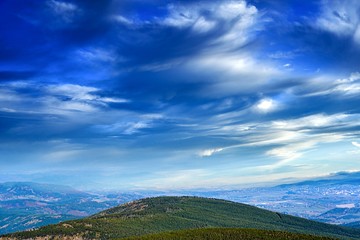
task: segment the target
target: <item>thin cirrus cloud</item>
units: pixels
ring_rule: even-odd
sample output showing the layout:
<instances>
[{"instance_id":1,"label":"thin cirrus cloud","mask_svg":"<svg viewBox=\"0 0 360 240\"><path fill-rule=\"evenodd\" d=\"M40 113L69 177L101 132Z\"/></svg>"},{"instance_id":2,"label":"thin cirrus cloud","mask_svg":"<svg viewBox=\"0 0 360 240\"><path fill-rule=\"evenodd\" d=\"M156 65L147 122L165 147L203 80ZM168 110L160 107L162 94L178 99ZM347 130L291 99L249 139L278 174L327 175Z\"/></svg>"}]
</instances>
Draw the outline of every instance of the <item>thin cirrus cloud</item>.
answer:
<instances>
[{"instance_id":1,"label":"thin cirrus cloud","mask_svg":"<svg viewBox=\"0 0 360 240\"><path fill-rule=\"evenodd\" d=\"M66 22L71 22L78 8L75 4L60 1L52 0L48 0L47 3L49 7L54 13L58 15Z\"/></svg>"},{"instance_id":2,"label":"thin cirrus cloud","mask_svg":"<svg viewBox=\"0 0 360 240\"><path fill-rule=\"evenodd\" d=\"M307 90L306 96L312 96L331 95L335 95L333 96L340 95L348 98L357 97L354 95L360 92L360 86L359 82L360 80L360 76L358 72L352 72L348 77L335 79L337 78L334 76L323 76L318 79L314 79L314 82L309 83L307 87L312 89ZM317 84L317 86L314 85Z\"/></svg>"},{"instance_id":3,"label":"thin cirrus cloud","mask_svg":"<svg viewBox=\"0 0 360 240\"><path fill-rule=\"evenodd\" d=\"M321 6L321 14L318 18L316 22L317 26L322 29L328 31L337 35L341 37L347 37L353 40L355 44L360 44L360 29L358 24L359 20L359 16L358 12L360 8L359 2L355 0L346 1L345 5L343 1L327 1L323 0Z\"/></svg>"},{"instance_id":4,"label":"thin cirrus cloud","mask_svg":"<svg viewBox=\"0 0 360 240\"><path fill-rule=\"evenodd\" d=\"M98 95L100 89L93 87L70 84L62 84L38 85L34 83L14 82L6 87L2 94L2 99L14 107L18 107L18 112L22 109L31 108L34 112L45 113L54 113L55 109L60 110L56 113L61 113L61 111L73 110L75 111L84 112L95 111L97 107L105 106L109 103L124 103L129 102L129 100L117 97L103 96ZM26 93L35 90L39 92L35 95L30 95ZM33 104L28 104L29 101Z\"/></svg>"},{"instance_id":5,"label":"thin cirrus cloud","mask_svg":"<svg viewBox=\"0 0 360 240\"><path fill-rule=\"evenodd\" d=\"M199 34L209 32L218 26L224 34L213 40L211 44L218 44L225 43L227 44L222 46L227 48L232 47L234 48L240 46L246 42L251 28L256 28L258 13L256 7L249 5L244 1L225 1L221 2L194 4L194 6L180 6L170 5L169 10L169 15L159 23L180 28L191 28L194 32ZM221 29L224 24L219 24L223 21L230 23L231 26L227 29Z\"/></svg>"},{"instance_id":6,"label":"thin cirrus cloud","mask_svg":"<svg viewBox=\"0 0 360 240\"><path fill-rule=\"evenodd\" d=\"M216 187L236 185L244 181L251 183L262 179L281 182L281 178L301 176L304 168L311 175L353 169L355 162L345 154L351 151L349 142L355 143L360 134L358 95L359 91L358 7L357 1L317 1L309 2L291 1L281 4L270 1L250 1L238 0L163 2L115 0L98 1L70 0L14 1L4 0L0 9L0 21L9 23L0 30L3 37L0 52L0 152L3 171L13 172L29 181L35 179L16 167L35 168L47 181L51 180L52 169L74 170L82 184L88 179L85 172L90 171L99 182L122 181L122 186L182 187L197 180L196 187Z\"/></svg>"},{"instance_id":7,"label":"thin cirrus cloud","mask_svg":"<svg viewBox=\"0 0 360 240\"><path fill-rule=\"evenodd\" d=\"M210 149L204 150L199 153L199 156L203 157L207 157L211 156L215 153L220 152L225 149L221 148L216 148L214 149Z\"/></svg>"},{"instance_id":8,"label":"thin cirrus cloud","mask_svg":"<svg viewBox=\"0 0 360 240\"><path fill-rule=\"evenodd\" d=\"M360 147L360 143L356 142L352 142L352 146L353 145L356 147Z\"/></svg>"}]
</instances>

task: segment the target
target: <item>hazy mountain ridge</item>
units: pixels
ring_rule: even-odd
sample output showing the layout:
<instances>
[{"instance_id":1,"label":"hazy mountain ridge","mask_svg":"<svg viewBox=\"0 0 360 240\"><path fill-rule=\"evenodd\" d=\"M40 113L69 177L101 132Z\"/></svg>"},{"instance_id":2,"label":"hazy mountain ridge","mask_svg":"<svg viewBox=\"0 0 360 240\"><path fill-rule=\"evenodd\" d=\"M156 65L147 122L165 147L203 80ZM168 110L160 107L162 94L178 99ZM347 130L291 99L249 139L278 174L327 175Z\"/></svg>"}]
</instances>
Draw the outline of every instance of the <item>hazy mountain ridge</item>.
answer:
<instances>
[{"instance_id":1,"label":"hazy mountain ridge","mask_svg":"<svg viewBox=\"0 0 360 240\"><path fill-rule=\"evenodd\" d=\"M279 185L274 187L266 187L224 191L197 192L193 195L220 198L252 205L267 209L305 218L336 224L347 224L351 222L360 220L360 216L353 214L349 218L349 214L356 210L350 210L348 209L360 207L359 203L360 195L360 172L355 172L351 173L346 172L342 172L332 175L311 180L303 181L296 183ZM340 211L333 211L332 214L325 214L334 209L340 209Z\"/></svg>"},{"instance_id":2,"label":"hazy mountain ridge","mask_svg":"<svg viewBox=\"0 0 360 240\"><path fill-rule=\"evenodd\" d=\"M360 229L360 221L356 221L358 222L353 222L343 225L347 227L358 228Z\"/></svg>"},{"instance_id":3,"label":"hazy mountain ridge","mask_svg":"<svg viewBox=\"0 0 360 240\"><path fill-rule=\"evenodd\" d=\"M134 199L140 198L137 194L123 194L120 196L117 194L113 194L109 197L102 195L86 193L69 187L49 184L22 182L0 183L0 234L30 229L67 220L75 219L91 215L100 211Z\"/></svg>"}]
</instances>

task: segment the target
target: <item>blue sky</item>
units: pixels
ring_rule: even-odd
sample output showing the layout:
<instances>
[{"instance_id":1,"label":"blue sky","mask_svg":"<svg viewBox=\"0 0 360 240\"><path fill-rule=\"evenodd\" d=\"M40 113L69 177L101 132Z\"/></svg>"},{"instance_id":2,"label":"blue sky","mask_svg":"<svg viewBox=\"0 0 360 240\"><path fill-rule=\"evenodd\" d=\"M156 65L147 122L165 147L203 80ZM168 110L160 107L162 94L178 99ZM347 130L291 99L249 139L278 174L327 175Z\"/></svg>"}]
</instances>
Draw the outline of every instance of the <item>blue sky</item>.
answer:
<instances>
[{"instance_id":1,"label":"blue sky","mask_svg":"<svg viewBox=\"0 0 360 240\"><path fill-rule=\"evenodd\" d=\"M81 188L149 189L212 188L234 188L289 181L293 179L320 176L339 171L360 170L360 2L355 0L341 1L260 0L186 1L111 0L97 1L75 0L2 0L0 6L0 181L33 181L66 184Z\"/></svg>"}]
</instances>

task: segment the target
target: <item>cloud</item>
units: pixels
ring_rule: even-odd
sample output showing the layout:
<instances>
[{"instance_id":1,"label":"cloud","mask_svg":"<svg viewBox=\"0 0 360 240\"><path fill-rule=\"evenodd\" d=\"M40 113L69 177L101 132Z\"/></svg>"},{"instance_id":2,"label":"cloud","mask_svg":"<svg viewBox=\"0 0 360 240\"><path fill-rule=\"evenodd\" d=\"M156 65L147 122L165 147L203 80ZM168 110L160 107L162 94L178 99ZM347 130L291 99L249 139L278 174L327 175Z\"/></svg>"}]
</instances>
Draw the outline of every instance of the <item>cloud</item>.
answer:
<instances>
[{"instance_id":1,"label":"cloud","mask_svg":"<svg viewBox=\"0 0 360 240\"><path fill-rule=\"evenodd\" d=\"M79 9L78 8L75 4L71 3L53 0L50 0L46 2L48 5L55 14L59 16L66 22L70 22L72 21L74 16Z\"/></svg>"},{"instance_id":2,"label":"cloud","mask_svg":"<svg viewBox=\"0 0 360 240\"><path fill-rule=\"evenodd\" d=\"M353 74L352 72L348 78L340 79L339 79L335 82L341 84L346 83L351 83L357 81L359 81L360 79L360 73L358 72L353 72Z\"/></svg>"},{"instance_id":3,"label":"cloud","mask_svg":"<svg viewBox=\"0 0 360 240\"><path fill-rule=\"evenodd\" d=\"M75 100L94 100L96 97L96 95L93 95L94 92L98 91L98 89L93 87L83 86L75 84L60 84L58 85L51 85L45 86L45 87L49 93L53 95L64 96L68 97Z\"/></svg>"},{"instance_id":4,"label":"cloud","mask_svg":"<svg viewBox=\"0 0 360 240\"><path fill-rule=\"evenodd\" d=\"M216 26L216 22L214 21L209 21L207 20L203 17L199 17L193 25L192 27L194 30L195 31L199 33L205 33L209 31L215 27Z\"/></svg>"},{"instance_id":5,"label":"cloud","mask_svg":"<svg viewBox=\"0 0 360 240\"><path fill-rule=\"evenodd\" d=\"M354 147L359 147L360 149L360 143L356 142L352 142L352 145L356 146Z\"/></svg>"},{"instance_id":6,"label":"cloud","mask_svg":"<svg viewBox=\"0 0 360 240\"><path fill-rule=\"evenodd\" d=\"M74 84L47 84L37 85L31 82L13 82L9 84L2 85L3 90L0 90L0 107L3 109L12 109L13 112L19 112L36 114L50 114L71 116L74 115L74 111L86 113L96 112L112 103L128 103L129 100L117 97L103 95L103 91L98 88ZM33 91L35 90L39 93L36 95L29 95L25 93L28 91Z\"/></svg>"},{"instance_id":7,"label":"cloud","mask_svg":"<svg viewBox=\"0 0 360 240\"><path fill-rule=\"evenodd\" d=\"M62 84L60 85L48 85L45 87L48 92L52 95L57 96L67 97L75 101L82 101L92 103L94 104L99 103L124 103L129 102L129 100L121 98L113 97L101 97L101 96L97 94L102 91L98 88L91 87L71 84Z\"/></svg>"},{"instance_id":8,"label":"cloud","mask_svg":"<svg viewBox=\"0 0 360 240\"><path fill-rule=\"evenodd\" d=\"M353 16L349 4L357 5L354 0L340 6L340 1L323 2L318 13L318 3L294 1L284 4L276 4L272 1L174 1L170 4L151 1L85 1L46 0L42 1L5 1L4 8L0 8L0 18L5 22L0 59L0 124L1 139L0 154L8 159L4 153L10 151L8 146L14 142L14 154L23 147L16 148L16 142L29 143L57 138L69 138L76 142L89 144L86 148L93 148L98 145L108 145L111 149L125 152L124 157L113 156L100 161L99 165L120 165L125 167L127 172L144 171L137 176L149 174L161 165L173 169L196 169L205 161L188 161L196 155L206 158L206 169L227 169L223 176L211 178L215 182L228 175L227 183L234 181L233 175L256 174L255 167L267 166L266 173L280 169L293 169L300 165L317 165L330 166L329 160L315 154L325 152L333 159L336 148L329 149L326 145L336 141L339 148L351 139L358 138L360 109L357 99L360 91L358 51L349 42L356 42L357 16ZM52 150L52 159L70 159L69 168L92 154L66 147ZM179 179L192 171L179 171ZM219 152L227 161L217 161ZM159 178L159 182L172 177L170 169L167 178ZM205 176L200 185L209 183ZM22 155L15 161L23 161ZM243 178L238 177L236 181L241 182ZM190 175L189 182L195 180Z\"/></svg>"},{"instance_id":9,"label":"cloud","mask_svg":"<svg viewBox=\"0 0 360 240\"><path fill-rule=\"evenodd\" d=\"M155 123L160 120L163 120L163 116L155 114L147 114L143 115L139 114L128 114L124 120L122 121L117 121L117 122L104 125L100 125L100 124L94 126L94 129L99 132L103 133L107 133L115 136L123 134L126 135L131 135L139 133L141 133L143 130L152 128Z\"/></svg>"},{"instance_id":10,"label":"cloud","mask_svg":"<svg viewBox=\"0 0 360 240\"><path fill-rule=\"evenodd\" d=\"M133 122L129 121L131 122L123 122L117 123L107 126L103 126L103 130L107 130L105 131L108 132L115 134L120 134L131 135L139 132L143 129L150 128L150 126L151 126L149 121L143 121Z\"/></svg>"},{"instance_id":11,"label":"cloud","mask_svg":"<svg viewBox=\"0 0 360 240\"><path fill-rule=\"evenodd\" d=\"M319 128L317 129L332 127L336 128L350 125L357 124L354 120L360 117L357 113L353 115L349 114L338 113L338 114L329 115L321 114L316 114L295 119L287 120L278 120L271 122L271 126L276 129L300 130L307 129L314 129Z\"/></svg>"},{"instance_id":12,"label":"cloud","mask_svg":"<svg viewBox=\"0 0 360 240\"><path fill-rule=\"evenodd\" d=\"M264 98L266 99L262 99L257 103L255 104L254 109L256 111L260 113L267 113L272 112L277 110L279 106L277 102L272 99L268 98Z\"/></svg>"},{"instance_id":13,"label":"cloud","mask_svg":"<svg viewBox=\"0 0 360 240\"><path fill-rule=\"evenodd\" d=\"M306 84L303 87L307 88L305 96L312 96L333 95L337 95L343 97L356 97L360 90L360 73L356 72L352 72L348 78L342 78L334 79L334 76L321 76ZM330 78L333 81L329 81Z\"/></svg>"},{"instance_id":14,"label":"cloud","mask_svg":"<svg viewBox=\"0 0 360 240\"><path fill-rule=\"evenodd\" d=\"M304 153L308 151L317 147L318 145L327 143L340 142L346 137L339 134L338 135L332 134L315 134L311 135L304 135L300 138L296 139L293 139L293 142L286 145L282 147L274 148L266 152L267 155L275 157L281 160L280 161L268 166L271 168L274 168L282 166L302 157Z\"/></svg>"},{"instance_id":15,"label":"cloud","mask_svg":"<svg viewBox=\"0 0 360 240\"><path fill-rule=\"evenodd\" d=\"M360 93L360 73L358 72L354 72L347 78L343 79L339 79L335 82L334 86L330 91L331 93L335 93L347 95L352 95Z\"/></svg>"},{"instance_id":16,"label":"cloud","mask_svg":"<svg viewBox=\"0 0 360 240\"><path fill-rule=\"evenodd\" d=\"M209 157L213 155L215 153L220 152L225 149L223 148L216 148L214 149L210 149L204 150L201 152L199 154L200 157Z\"/></svg>"},{"instance_id":17,"label":"cloud","mask_svg":"<svg viewBox=\"0 0 360 240\"><path fill-rule=\"evenodd\" d=\"M201 78L197 77L194 81L199 82L206 82L204 89L204 94L218 97L221 96L230 96L234 94L241 94L259 90L264 91L270 91L283 81L285 77L283 73L269 62L254 58L251 53L244 50L242 52L224 53L212 53L210 49L209 52L205 54L200 54L187 61L185 65L185 70L190 74L198 75L196 74L204 73L205 76ZM276 82L270 82L270 80L275 78L279 80Z\"/></svg>"},{"instance_id":18,"label":"cloud","mask_svg":"<svg viewBox=\"0 0 360 240\"><path fill-rule=\"evenodd\" d=\"M247 1L219 1L221 2L205 3L201 3L186 5L169 5L169 15L160 21L160 24L180 28L191 28L196 33L203 34L215 30L219 31L221 34L210 41L210 44L220 45L225 49L231 50L244 44L249 40L250 33L257 30L258 21L257 20L259 13L256 7L245 2Z\"/></svg>"},{"instance_id":19,"label":"cloud","mask_svg":"<svg viewBox=\"0 0 360 240\"><path fill-rule=\"evenodd\" d=\"M226 136L232 139L237 139L237 143L230 144L226 144L220 150L237 151L241 152L242 149L257 148L257 155L261 152L265 155L273 158L275 162L270 161L272 164L264 164L265 169L275 169L287 165L291 165L295 162L303 161L303 155L311 150L315 151L325 144L344 141L358 134L350 129L358 129L360 126L359 122L360 116L357 114L339 114L330 115L320 114L316 114L303 117L269 121L252 121L245 124L240 124L235 121L231 124L229 119L222 120L218 119L213 120L217 122L210 133L215 136ZM208 155L215 153L214 149L210 149L205 153ZM237 119L238 115L233 117ZM225 125L219 128L223 124Z\"/></svg>"},{"instance_id":20,"label":"cloud","mask_svg":"<svg viewBox=\"0 0 360 240\"><path fill-rule=\"evenodd\" d=\"M356 0L349 0L345 1L335 0L323 0L321 6L321 13L316 22L316 26L322 29L333 33L341 37L347 37L352 39L356 44L360 44L360 27L359 22L360 18L359 14L360 6L360 2Z\"/></svg>"},{"instance_id":21,"label":"cloud","mask_svg":"<svg viewBox=\"0 0 360 240\"><path fill-rule=\"evenodd\" d=\"M272 58L278 60L276 59L284 60L293 59L301 55L299 54L304 50L298 49L294 49L296 50L286 51L277 51L268 55L268 57Z\"/></svg>"},{"instance_id":22,"label":"cloud","mask_svg":"<svg viewBox=\"0 0 360 240\"><path fill-rule=\"evenodd\" d=\"M77 51L78 54L81 59L88 62L93 63L103 62L106 63L110 63L110 64L115 62L117 58L115 54L111 51L109 51L102 49L96 48L94 49L81 49Z\"/></svg>"},{"instance_id":23,"label":"cloud","mask_svg":"<svg viewBox=\"0 0 360 240\"><path fill-rule=\"evenodd\" d=\"M131 26L132 25L136 23L132 20L125 17L121 15L114 15L113 17L112 15L112 19L117 22L123 24Z\"/></svg>"}]
</instances>

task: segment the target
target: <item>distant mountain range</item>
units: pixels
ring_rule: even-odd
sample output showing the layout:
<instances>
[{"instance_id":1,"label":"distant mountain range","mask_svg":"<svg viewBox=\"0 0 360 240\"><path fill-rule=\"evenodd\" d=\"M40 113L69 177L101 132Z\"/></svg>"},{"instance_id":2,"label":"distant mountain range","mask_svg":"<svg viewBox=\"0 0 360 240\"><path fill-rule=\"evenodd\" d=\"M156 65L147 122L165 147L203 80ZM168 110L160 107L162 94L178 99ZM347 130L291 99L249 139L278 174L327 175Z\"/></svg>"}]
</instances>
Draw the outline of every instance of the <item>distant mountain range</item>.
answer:
<instances>
[{"instance_id":1,"label":"distant mountain range","mask_svg":"<svg viewBox=\"0 0 360 240\"><path fill-rule=\"evenodd\" d=\"M250 204L261 208L328 223L339 224L355 228L360 228L360 171L351 173L339 173L324 177L301 182L270 187L255 188L235 190L197 191L150 191L99 193L87 193L64 186L24 182L17 182L0 184L0 234L2 234L34 228L67 220L82 218L126 202L142 198L166 195L180 196L184 195L215 198Z\"/></svg>"},{"instance_id":2,"label":"distant mountain range","mask_svg":"<svg viewBox=\"0 0 360 240\"><path fill-rule=\"evenodd\" d=\"M219 191L192 192L193 195L208 197L212 197L245 203L263 208L288 214L329 223L346 225L358 228L359 224L349 224L352 222L360 221L360 172L341 172L329 176L296 183L280 185L274 187L252 188L248 189Z\"/></svg>"},{"instance_id":3,"label":"distant mountain range","mask_svg":"<svg viewBox=\"0 0 360 240\"><path fill-rule=\"evenodd\" d=\"M260 209L249 205L216 199L193 197L157 197L134 201L106 210L87 218L46 226L36 230L17 233L5 236L0 240L29 239L115 239L159 233L165 234L169 231L177 230L207 228L212 227L257 229L248 234L269 234L269 231L265 232L259 230L270 230L283 231L283 233L273 233L273 238L263 238L266 239L318 239L320 238L307 236L299 237L297 234L307 234L331 237L342 239L360 239L360 230L322 223ZM296 234L284 233L291 232ZM282 234L288 237L281 236Z\"/></svg>"},{"instance_id":4,"label":"distant mountain range","mask_svg":"<svg viewBox=\"0 0 360 240\"><path fill-rule=\"evenodd\" d=\"M117 194L109 194L109 196L81 192L69 187L56 185L24 182L9 182L0 184L0 234L24 230L55 223L66 220L81 218L128 201L142 197L136 194L121 194L121 197Z\"/></svg>"}]
</instances>

